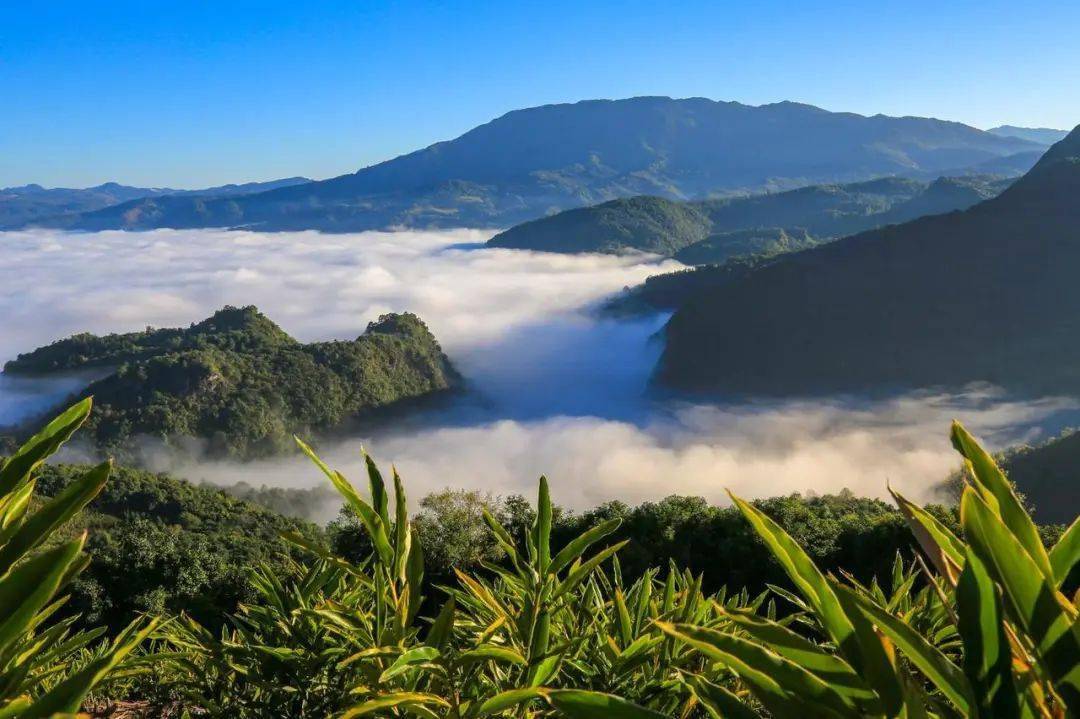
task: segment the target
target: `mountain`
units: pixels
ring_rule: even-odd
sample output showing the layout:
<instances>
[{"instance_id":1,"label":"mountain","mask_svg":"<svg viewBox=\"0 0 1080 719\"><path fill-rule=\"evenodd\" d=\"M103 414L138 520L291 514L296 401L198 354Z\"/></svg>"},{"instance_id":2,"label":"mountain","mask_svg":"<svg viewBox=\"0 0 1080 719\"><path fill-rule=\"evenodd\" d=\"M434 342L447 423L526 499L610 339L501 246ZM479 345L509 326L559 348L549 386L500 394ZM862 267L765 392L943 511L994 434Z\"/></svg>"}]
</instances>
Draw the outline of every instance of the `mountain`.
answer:
<instances>
[{"instance_id":1,"label":"mountain","mask_svg":"<svg viewBox=\"0 0 1080 719\"><path fill-rule=\"evenodd\" d=\"M1051 148L1030 172L998 196L960 212L938 215L870 231L780 258L735 280L698 291L678 309L665 329L667 344L656 373L660 383L683 390L776 394L836 392L962 384L982 380L1025 392L1080 392L1080 283L1076 282L1080 261L1080 136L1079 128Z\"/></svg>"},{"instance_id":2,"label":"mountain","mask_svg":"<svg viewBox=\"0 0 1080 719\"><path fill-rule=\"evenodd\" d=\"M653 196L613 200L593 207L573 209L518 225L491 238L489 246L568 253L587 252L618 253L633 250L669 255L694 263L719 262L741 253L776 253L770 247L782 232L802 237L803 246L887 224L901 222L925 215L964 209L1001 192L1011 181L996 177L974 176L943 178L930 182L894 177L841 185L817 185L782 192L688 202L678 202ZM689 247L707 241L710 252L689 252Z\"/></svg>"},{"instance_id":3,"label":"mountain","mask_svg":"<svg viewBox=\"0 0 1080 719\"><path fill-rule=\"evenodd\" d=\"M1021 493L1034 505L1034 516L1042 523L1070 523L1075 517L1077 489L1080 485L1080 432L1072 430L1039 445L1017 448L1005 454L1001 461L1002 467Z\"/></svg>"},{"instance_id":4,"label":"mountain","mask_svg":"<svg viewBox=\"0 0 1080 719\"><path fill-rule=\"evenodd\" d=\"M49 218L56 218L52 223L63 222L57 216L90 212L141 198L175 195L190 197L225 197L287 187L310 182L308 178L294 177L274 181L224 185L196 190L179 190L167 188L146 188L127 186L111 182L93 187L80 189L60 188L46 188L35 184L0 189L0 228L21 226Z\"/></svg>"},{"instance_id":5,"label":"mountain","mask_svg":"<svg viewBox=\"0 0 1080 719\"><path fill-rule=\"evenodd\" d=\"M1040 148L1027 140L997 136L957 123L924 118L873 116L829 112L813 106L785 102L757 107L698 98L641 97L622 100L596 100L516 110L451 140L329 180L230 198L152 197L42 223L49 226L88 230L122 228L245 226L268 230L317 229L327 231L348 231L397 226L455 226L504 227L561 210L629 196L650 195L679 200L701 198L714 194L790 188L824 182L851 182L884 175L934 173Z\"/></svg>"},{"instance_id":6,"label":"mountain","mask_svg":"<svg viewBox=\"0 0 1080 719\"><path fill-rule=\"evenodd\" d=\"M987 132L1001 137L1017 138L1044 145L1049 146L1063 139L1070 133L1066 130L1061 130L1046 128L1027 128L1007 125L1003 125L987 130Z\"/></svg>"},{"instance_id":7,"label":"mountain","mask_svg":"<svg viewBox=\"0 0 1080 719\"><path fill-rule=\"evenodd\" d=\"M94 395L96 408L83 432L98 448L130 455L133 438L154 437L179 450L190 448L190 438L198 439L208 454L246 459L294 449L292 435L334 431L348 422L457 388L461 379L421 320L412 314L384 315L355 340L300 344L254 308L225 307L206 320L185 329L161 329L101 337L83 333L19 356L5 365L6 374L42 374L96 367L113 370L87 387L82 396Z\"/></svg>"}]
</instances>

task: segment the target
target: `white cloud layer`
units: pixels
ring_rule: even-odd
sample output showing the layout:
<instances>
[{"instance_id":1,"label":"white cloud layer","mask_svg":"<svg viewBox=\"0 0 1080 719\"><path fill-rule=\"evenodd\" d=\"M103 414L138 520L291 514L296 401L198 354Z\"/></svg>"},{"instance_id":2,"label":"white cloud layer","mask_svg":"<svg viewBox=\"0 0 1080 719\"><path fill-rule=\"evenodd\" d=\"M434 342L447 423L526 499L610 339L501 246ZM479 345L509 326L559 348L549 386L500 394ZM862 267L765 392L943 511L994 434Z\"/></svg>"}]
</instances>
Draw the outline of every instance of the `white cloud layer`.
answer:
<instances>
[{"instance_id":1,"label":"white cloud layer","mask_svg":"<svg viewBox=\"0 0 1080 719\"><path fill-rule=\"evenodd\" d=\"M665 318L625 321L595 320L584 309L609 294L677 264L648 257L567 256L477 248L489 235L476 231L339 234L156 230L148 233L0 233L0 360L77 331L105 332L189 324L228 304L254 304L301 340L354 337L381 312L412 310L425 320L474 387L473 397L459 405L397 422L367 436L322 448L330 461L360 482L359 445L362 441L382 463L396 462L413 497L447 486L531 494L539 474L548 474L559 503L579 508L616 498L632 502L689 492L723 503L725 487L752 498L798 491L831 492L843 488L882 497L887 481L921 498L957 464L946 437L949 419L957 415L995 447L1003 447L1058 427L1077 408L1066 400L1015 401L981 389L958 395L923 394L873 401L851 399L706 405L660 402L645 395L648 377L661 348L652 337ZM313 468L296 457L254 464L192 463L173 468L194 479L308 487L320 480ZM0 377L0 423L13 421L72 390L70 381L46 383Z\"/></svg>"}]
</instances>

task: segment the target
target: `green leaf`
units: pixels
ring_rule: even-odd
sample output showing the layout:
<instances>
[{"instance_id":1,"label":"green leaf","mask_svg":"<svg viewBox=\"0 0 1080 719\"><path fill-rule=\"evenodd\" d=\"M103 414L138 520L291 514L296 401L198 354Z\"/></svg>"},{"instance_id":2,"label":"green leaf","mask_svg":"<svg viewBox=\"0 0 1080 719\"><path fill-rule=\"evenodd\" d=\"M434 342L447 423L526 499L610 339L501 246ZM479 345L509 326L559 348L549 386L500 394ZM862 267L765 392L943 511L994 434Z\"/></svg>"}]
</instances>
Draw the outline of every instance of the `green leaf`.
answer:
<instances>
[{"instance_id":1,"label":"green leaf","mask_svg":"<svg viewBox=\"0 0 1080 719\"><path fill-rule=\"evenodd\" d=\"M1037 658L1068 706L1080 706L1080 641L1075 625L1076 609L1043 575L1030 555L1001 519L973 489L966 488L961 499L961 522L971 550L984 564L991 577L1002 587L1010 615L1028 634L1035 647Z\"/></svg>"},{"instance_id":2,"label":"green leaf","mask_svg":"<svg viewBox=\"0 0 1080 719\"><path fill-rule=\"evenodd\" d=\"M1056 585L1059 589L1067 578L1072 570L1080 559L1080 517L1078 517L1062 535L1050 552L1050 560Z\"/></svg>"},{"instance_id":3,"label":"green leaf","mask_svg":"<svg viewBox=\"0 0 1080 719\"><path fill-rule=\"evenodd\" d=\"M538 568L539 574L544 575L548 570L550 563L550 543L552 523L552 507L547 477L541 476L539 484L538 502L536 524L536 540Z\"/></svg>"},{"instance_id":4,"label":"green leaf","mask_svg":"<svg viewBox=\"0 0 1080 719\"><path fill-rule=\"evenodd\" d=\"M972 702L971 689L960 668L954 664L936 647L929 642L915 629L877 604L869 597L837 585L837 590L843 593L887 636L902 650L907 657L942 693L961 713L968 715Z\"/></svg>"},{"instance_id":5,"label":"green leaf","mask_svg":"<svg viewBox=\"0 0 1080 719\"><path fill-rule=\"evenodd\" d=\"M518 665L527 665L527 660L518 652L508 647L490 644L483 644L472 649L465 651L458 655L458 661L465 663L472 663L489 660Z\"/></svg>"},{"instance_id":6,"label":"green leaf","mask_svg":"<svg viewBox=\"0 0 1080 719\"><path fill-rule=\"evenodd\" d=\"M952 441L954 446L971 464L975 480L992 494L997 503L995 514L999 516L1031 558L1033 562L1048 580L1052 581L1054 577L1049 558L1035 525L1016 495L1011 484L992 458L964 428L960 423L954 421L952 427Z\"/></svg>"},{"instance_id":7,"label":"green leaf","mask_svg":"<svg viewBox=\"0 0 1080 719\"><path fill-rule=\"evenodd\" d=\"M448 707L448 703L439 697L429 694L413 692L398 692L386 694L353 707L340 716L340 719L350 719L382 710L413 705L429 705Z\"/></svg>"},{"instance_id":8,"label":"green leaf","mask_svg":"<svg viewBox=\"0 0 1080 719\"><path fill-rule=\"evenodd\" d=\"M979 716L1007 719L1020 716L1020 707L1011 669L1011 649L1006 635L1000 595L984 564L973 552L969 551L956 588L958 628L964 647L964 671L973 689Z\"/></svg>"},{"instance_id":9,"label":"green leaf","mask_svg":"<svg viewBox=\"0 0 1080 719\"><path fill-rule=\"evenodd\" d=\"M569 572L566 578L562 581L554 595L553 599L557 599L565 595L591 574L604 561L613 555L627 544L629 540L624 540L599 552L588 560L578 565Z\"/></svg>"},{"instance_id":10,"label":"green leaf","mask_svg":"<svg viewBox=\"0 0 1080 719\"><path fill-rule=\"evenodd\" d=\"M108 480L111 470L111 462L103 462L70 484L25 521L19 529L0 550L0 573L2 573L43 542L57 529L70 519L98 495Z\"/></svg>"},{"instance_id":11,"label":"green leaf","mask_svg":"<svg viewBox=\"0 0 1080 719\"><path fill-rule=\"evenodd\" d=\"M414 664L429 662L440 656L440 652L437 648L429 646L420 646L404 652L380 675L379 682L383 683L409 670Z\"/></svg>"},{"instance_id":12,"label":"green leaf","mask_svg":"<svg viewBox=\"0 0 1080 719\"><path fill-rule=\"evenodd\" d=\"M732 692L698 675L687 675L684 679L699 702L714 719L759 719L759 714L747 706Z\"/></svg>"},{"instance_id":13,"label":"green leaf","mask_svg":"<svg viewBox=\"0 0 1080 719\"><path fill-rule=\"evenodd\" d=\"M560 712L571 719L666 719L663 714L640 706L612 695L596 692L572 689L548 691L544 697Z\"/></svg>"},{"instance_id":14,"label":"green leaf","mask_svg":"<svg viewBox=\"0 0 1080 719\"><path fill-rule=\"evenodd\" d=\"M455 615L455 601L452 597L444 603L430 630L426 639L426 643L430 646L436 647L440 649L444 649L452 635Z\"/></svg>"},{"instance_id":15,"label":"green leaf","mask_svg":"<svg viewBox=\"0 0 1080 719\"><path fill-rule=\"evenodd\" d=\"M32 707L21 715L22 719L44 719L56 714L77 712L87 694L111 672L129 654L140 645L157 627L159 623L156 619L145 623L140 630L141 619L134 622L121 632L106 653L88 664L82 669L56 685L33 703Z\"/></svg>"},{"instance_id":16,"label":"green leaf","mask_svg":"<svg viewBox=\"0 0 1080 719\"><path fill-rule=\"evenodd\" d=\"M53 599L70 567L76 560L82 549L85 535L24 561L0 578L0 654L18 641L35 619L35 615Z\"/></svg>"},{"instance_id":17,"label":"green leaf","mask_svg":"<svg viewBox=\"0 0 1080 719\"><path fill-rule=\"evenodd\" d=\"M518 705L541 697L547 690L541 687L534 687L530 688L516 689L504 691L484 701L475 711L475 716L484 716L501 712Z\"/></svg>"},{"instance_id":18,"label":"green leaf","mask_svg":"<svg viewBox=\"0 0 1080 719\"><path fill-rule=\"evenodd\" d=\"M85 421L91 410L93 398L87 397L66 410L50 422L22 446L0 466L0 495L6 495L29 478L30 474L50 456L56 452Z\"/></svg>"},{"instance_id":19,"label":"green leaf","mask_svg":"<svg viewBox=\"0 0 1080 719\"><path fill-rule=\"evenodd\" d=\"M783 529L762 512L729 492L734 502L772 552L814 612L819 622L847 660L877 692L888 714L898 713L903 703L903 693L890 660L879 640L867 626L856 626L859 616L850 616L824 576L805 552Z\"/></svg>"},{"instance_id":20,"label":"green leaf","mask_svg":"<svg viewBox=\"0 0 1080 719\"><path fill-rule=\"evenodd\" d=\"M606 521L584 532L569 543L559 551L551 562L549 569L550 574L557 574L575 561L593 544L615 531L620 526L622 519L615 518Z\"/></svg>"},{"instance_id":21,"label":"green leaf","mask_svg":"<svg viewBox=\"0 0 1080 719\"><path fill-rule=\"evenodd\" d=\"M376 511L363 500L344 476L324 463L310 447L297 437L293 438L303 452L316 464L331 481L336 489L355 512L368 533L381 563L390 570L394 565L394 553L387 534L387 522L383 520L381 513Z\"/></svg>"},{"instance_id":22,"label":"green leaf","mask_svg":"<svg viewBox=\"0 0 1080 719\"><path fill-rule=\"evenodd\" d=\"M964 544L946 527L928 512L911 502L890 487L889 490L921 547L939 573L954 583L958 573L962 567L966 549Z\"/></svg>"},{"instance_id":23,"label":"green leaf","mask_svg":"<svg viewBox=\"0 0 1080 719\"><path fill-rule=\"evenodd\" d=\"M825 716L862 717L866 715L855 702L801 666L757 644L740 637L714 629L691 625L654 622L660 630L698 650L706 656L725 665L739 676L758 700L772 713L778 716ZM815 708L822 710L815 714Z\"/></svg>"}]
</instances>

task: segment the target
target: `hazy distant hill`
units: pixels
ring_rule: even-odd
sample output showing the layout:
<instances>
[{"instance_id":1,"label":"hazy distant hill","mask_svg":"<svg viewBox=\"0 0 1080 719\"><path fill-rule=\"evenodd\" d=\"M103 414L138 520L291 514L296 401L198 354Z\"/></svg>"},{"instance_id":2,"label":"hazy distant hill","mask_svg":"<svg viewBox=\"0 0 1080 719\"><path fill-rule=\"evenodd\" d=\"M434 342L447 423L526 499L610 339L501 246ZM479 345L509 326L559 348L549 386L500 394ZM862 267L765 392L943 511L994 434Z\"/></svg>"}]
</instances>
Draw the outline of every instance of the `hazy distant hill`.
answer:
<instances>
[{"instance_id":1,"label":"hazy distant hill","mask_svg":"<svg viewBox=\"0 0 1080 719\"><path fill-rule=\"evenodd\" d=\"M1034 504L1034 515L1039 522L1070 523L1076 518L1077 492L1080 487L1080 432L1073 430L1040 445L1020 448L1007 453L1002 464L1009 477L1030 502Z\"/></svg>"},{"instance_id":2,"label":"hazy distant hill","mask_svg":"<svg viewBox=\"0 0 1080 719\"><path fill-rule=\"evenodd\" d=\"M294 177L274 181L233 184L195 190L180 190L168 188L146 188L127 186L112 182L88 188L77 189L65 188L46 188L35 184L0 189L0 228L22 225L64 214L89 212L140 198L172 195L210 197L224 197L286 187L310 182L308 178Z\"/></svg>"},{"instance_id":3,"label":"hazy distant hill","mask_svg":"<svg viewBox=\"0 0 1080 719\"><path fill-rule=\"evenodd\" d=\"M702 198L711 194L789 188L824 182L851 182L884 175L937 173L1039 148L1029 141L996 136L959 123L921 118L866 117L787 102L756 107L697 98L645 97L614 101L597 100L516 110L451 140L337 178L245 196L209 200L171 196L140 199L98 211L52 221L49 225L82 229L228 226L251 226L270 230L309 229L341 231L398 226L506 226L564 209L635 195L654 195L670 199Z\"/></svg>"},{"instance_id":4,"label":"hazy distant hill","mask_svg":"<svg viewBox=\"0 0 1080 719\"><path fill-rule=\"evenodd\" d=\"M1067 130L1062 130L1047 128L1027 128L1007 125L1003 125L987 130L987 132L1003 137L1010 137L1022 139L1049 146L1063 139L1069 134Z\"/></svg>"},{"instance_id":5,"label":"hazy distant hill","mask_svg":"<svg viewBox=\"0 0 1080 719\"><path fill-rule=\"evenodd\" d=\"M1048 151L1033 169L999 196L968 209L875 230L784 257L731 282L698 292L676 312L666 329L667 344L657 377L669 386L693 390L765 393L794 393L960 384L978 379L1034 392L1080 391L1080 201L1080 127Z\"/></svg>"},{"instance_id":6,"label":"hazy distant hill","mask_svg":"<svg viewBox=\"0 0 1080 719\"><path fill-rule=\"evenodd\" d=\"M22 355L4 366L5 373L39 374L107 366L115 371L92 384L82 394L95 396L95 410L83 432L100 448L123 455L131 449L130 442L141 437L155 438L177 448L188 447L192 437L203 441L209 454L248 458L295 449L292 435L332 430L353 419L450 390L458 385L461 379L422 320L411 314L384 315L355 340L301 344L253 307L227 307L191 327L98 336L82 333Z\"/></svg>"},{"instance_id":7,"label":"hazy distant hill","mask_svg":"<svg viewBox=\"0 0 1080 719\"><path fill-rule=\"evenodd\" d=\"M1001 192L1012 180L993 177L942 178L930 183L911 179L887 178L843 185L817 185L783 192L681 203L657 197L637 197L610 201L593 207L575 209L518 225L492 238L490 246L569 253L586 252L615 253L636 250L673 256L693 264L721 262L737 254L777 252L780 233L801 238L800 243L786 245L790 249L892 223L902 222L926 215L966 208Z\"/></svg>"}]
</instances>

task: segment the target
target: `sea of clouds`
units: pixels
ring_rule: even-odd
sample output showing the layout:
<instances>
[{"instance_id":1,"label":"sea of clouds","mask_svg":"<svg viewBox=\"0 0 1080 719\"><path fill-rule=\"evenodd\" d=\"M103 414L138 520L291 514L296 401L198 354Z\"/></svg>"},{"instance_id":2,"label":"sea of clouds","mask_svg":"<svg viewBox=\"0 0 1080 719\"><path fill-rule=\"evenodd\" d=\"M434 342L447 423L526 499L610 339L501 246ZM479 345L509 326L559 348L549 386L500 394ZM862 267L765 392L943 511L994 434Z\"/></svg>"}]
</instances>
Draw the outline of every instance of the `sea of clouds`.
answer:
<instances>
[{"instance_id":1,"label":"sea of clouds","mask_svg":"<svg viewBox=\"0 0 1080 719\"><path fill-rule=\"evenodd\" d=\"M647 392L649 375L662 348L657 337L664 315L628 320L598 319L593 310L606 297L650 275L682 266L652 256L571 256L483 248L488 231L374 232L346 235L164 230L142 233L109 232L77 234L39 231L0 233L0 361L76 331L109 332L190 324L224 305L255 305L301 341L354 337L383 312L409 310L423 317L470 383L471 394L454 405L430 411L322 448L327 460L360 482L360 444L383 462L397 464L413 497L445 487L475 488L498 493L531 493L540 474L548 474L558 503L579 509L615 498L634 503L681 492L726 502L725 488L750 497L849 489L863 495L884 496L886 481L923 500L958 463L946 437L950 419L958 416L995 448L1036 439L1068 422L1077 409L1075 402L1055 397L1021 401L982 387L951 394L926 392L881 399L842 397L812 400L692 403L658 399ZM245 464L196 461L163 466L196 480L309 487L321 480L312 466L297 457ZM0 424L13 422L63 398L84 380L16 380L0 376ZM155 466L165 460L149 448L145 460Z\"/></svg>"}]
</instances>

